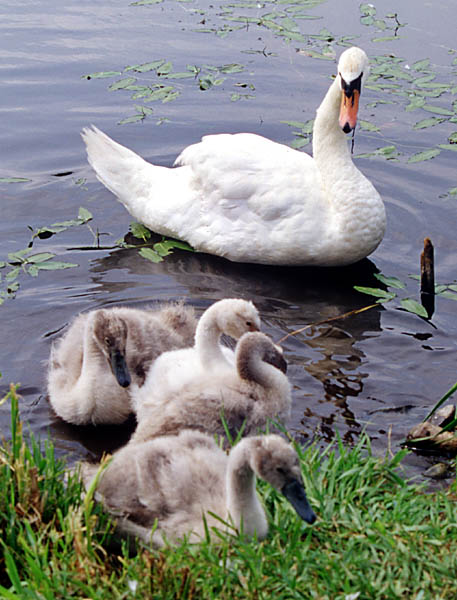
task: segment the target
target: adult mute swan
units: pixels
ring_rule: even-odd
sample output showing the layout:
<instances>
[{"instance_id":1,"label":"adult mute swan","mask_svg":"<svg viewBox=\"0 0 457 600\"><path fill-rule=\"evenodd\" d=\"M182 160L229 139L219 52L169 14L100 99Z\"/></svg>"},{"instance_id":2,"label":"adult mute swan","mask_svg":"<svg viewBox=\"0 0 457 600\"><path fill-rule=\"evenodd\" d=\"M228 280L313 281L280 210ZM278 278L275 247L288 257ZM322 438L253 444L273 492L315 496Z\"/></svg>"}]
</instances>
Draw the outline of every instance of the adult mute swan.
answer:
<instances>
[{"instance_id":1,"label":"adult mute swan","mask_svg":"<svg viewBox=\"0 0 457 600\"><path fill-rule=\"evenodd\" d=\"M78 315L65 333L51 348L48 372L48 388L49 400L57 415L73 424L116 424L124 422L132 411L129 385L132 381L137 387L143 384L150 365L164 351L192 345L197 322L193 308L177 303L155 309L145 310L123 307L96 310Z\"/></svg>"},{"instance_id":2,"label":"adult mute swan","mask_svg":"<svg viewBox=\"0 0 457 600\"><path fill-rule=\"evenodd\" d=\"M231 261L279 265L300 265L333 266L351 264L371 254L383 239L386 219L383 202L373 185L353 164L345 135L356 127L359 96L369 70L368 58L363 50L354 46L344 51L339 59L337 75L317 111L313 132L313 157L251 133L208 135L200 142L186 148L177 159L173 169L152 165L130 150L120 145L96 128L85 128L82 133L87 149L88 159L99 180L118 197L133 217L157 233L188 241L197 251L223 256Z\"/></svg>"},{"instance_id":3,"label":"adult mute swan","mask_svg":"<svg viewBox=\"0 0 457 600\"><path fill-rule=\"evenodd\" d=\"M243 439L227 454L217 446L212 436L194 431L182 431L179 435L162 437L137 445L130 443L116 452L97 483L96 496L116 518L118 531L135 536L159 548L167 540L174 542L188 534L190 541L196 542L205 538L205 519L211 536L217 541L218 537L213 528L233 531L233 527L249 538L256 534L258 539L264 539L268 532L268 523L263 505L256 493L255 476L265 480L282 493L290 502L300 517L310 524L317 518L308 502L303 485L299 459L294 449L281 437L273 434ZM90 485L98 467L84 462L80 468L87 489Z\"/></svg>"},{"instance_id":4,"label":"adult mute swan","mask_svg":"<svg viewBox=\"0 0 457 600\"><path fill-rule=\"evenodd\" d=\"M142 419L142 399L147 398L152 393L158 397L169 396L182 389L186 382L194 380L199 374L204 373L206 378L211 378L211 373L225 369L233 369L235 361L234 351L227 347L220 344L221 335L226 334L237 340L245 333L249 331L259 331L261 324L259 313L252 302L236 298L228 298L217 301L204 311L198 322L195 334L195 343L193 347L171 350L160 355L149 372L145 382L145 393L138 394L132 388L132 397L133 407L138 419Z\"/></svg>"},{"instance_id":5,"label":"adult mute swan","mask_svg":"<svg viewBox=\"0 0 457 600\"><path fill-rule=\"evenodd\" d=\"M291 399L291 390L289 381L285 374L286 364L281 352L266 335L259 332L248 332L241 337L236 346L236 368L197 372L193 379L186 379L180 387L176 385L167 388L159 382L160 373L151 370L143 388L132 387L132 401L137 413L138 426L131 439L132 443L142 442L163 435L175 434L184 429L195 429L213 434L225 435L225 428L222 421L223 417L231 437L235 438L241 430L245 436L255 434L266 425L269 419L287 420L290 415Z\"/></svg>"}]
</instances>

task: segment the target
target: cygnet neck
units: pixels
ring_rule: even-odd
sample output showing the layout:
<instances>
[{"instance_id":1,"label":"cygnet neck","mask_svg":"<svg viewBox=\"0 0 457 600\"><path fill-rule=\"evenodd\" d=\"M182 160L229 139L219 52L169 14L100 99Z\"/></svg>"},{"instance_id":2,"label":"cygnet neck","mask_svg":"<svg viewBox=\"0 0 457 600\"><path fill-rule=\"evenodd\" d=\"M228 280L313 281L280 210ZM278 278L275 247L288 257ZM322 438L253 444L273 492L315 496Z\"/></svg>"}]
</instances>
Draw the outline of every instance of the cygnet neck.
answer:
<instances>
[{"instance_id":1,"label":"cygnet neck","mask_svg":"<svg viewBox=\"0 0 457 600\"><path fill-rule=\"evenodd\" d=\"M206 310L201 317L196 328L195 339L195 347L202 365L210 368L214 365L226 362L219 342L222 332L217 319L220 307L216 304Z\"/></svg>"},{"instance_id":2,"label":"cygnet neck","mask_svg":"<svg viewBox=\"0 0 457 600\"><path fill-rule=\"evenodd\" d=\"M251 536L256 532L259 539L266 536L268 529L267 521L263 507L256 493L256 477L250 462L252 440L245 438L238 443L231 451L228 460L226 476L227 511L237 528L242 526L244 533Z\"/></svg>"}]
</instances>

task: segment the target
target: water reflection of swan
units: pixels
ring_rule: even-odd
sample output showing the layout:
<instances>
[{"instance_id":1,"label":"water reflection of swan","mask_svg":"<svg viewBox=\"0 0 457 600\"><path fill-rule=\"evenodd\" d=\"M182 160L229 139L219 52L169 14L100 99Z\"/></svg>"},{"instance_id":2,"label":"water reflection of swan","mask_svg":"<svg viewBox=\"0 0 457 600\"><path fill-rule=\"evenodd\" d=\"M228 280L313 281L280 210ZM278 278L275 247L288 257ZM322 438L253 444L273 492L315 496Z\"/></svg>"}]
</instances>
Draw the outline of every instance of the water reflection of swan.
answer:
<instances>
[{"instance_id":1,"label":"water reflection of swan","mask_svg":"<svg viewBox=\"0 0 457 600\"><path fill-rule=\"evenodd\" d=\"M205 538L208 533L217 541L218 536L214 529L242 531L247 537L257 536L260 541L268 534L268 523L263 506L257 495L255 481L256 475L268 482L288 499L300 517L310 524L317 518L307 500L303 485L299 458L290 444L276 434L243 439L227 454L217 446L213 436L194 431L183 431L180 435L162 437L140 444L129 444L116 453L97 483L97 491L107 509L114 514L119 531L139 538L155 546L163 546L165 538L172 542L190 533L192 543ZM83 479L88 488L97 470L97 466L82 464Z\"/></svg>"},{"instance_id":2,"label":"water reflection of swan","mask_svg":"<svg viewBox=\"0 0 457 600\"><path fill-rule=\"evenodd\" d=\"M313 157L257 135L248 133L212 135L185 149L177 160L175 169L152 165L128 149L115 142L96 128L84 130L83 137L87 147L88 159L100 181L115 194L133 216L155 232L185 240L199 251L225 257L232 261L276 265L299 265L332 266L351 264L371 254L382 240L385 228L385 210L382 200L372 184L353 164L344 134L355 129L360 92L369 70L368 59L364 51L353 46L340 56L337 75L317 111L313 132Z\"/></svg>"}]
</instances>

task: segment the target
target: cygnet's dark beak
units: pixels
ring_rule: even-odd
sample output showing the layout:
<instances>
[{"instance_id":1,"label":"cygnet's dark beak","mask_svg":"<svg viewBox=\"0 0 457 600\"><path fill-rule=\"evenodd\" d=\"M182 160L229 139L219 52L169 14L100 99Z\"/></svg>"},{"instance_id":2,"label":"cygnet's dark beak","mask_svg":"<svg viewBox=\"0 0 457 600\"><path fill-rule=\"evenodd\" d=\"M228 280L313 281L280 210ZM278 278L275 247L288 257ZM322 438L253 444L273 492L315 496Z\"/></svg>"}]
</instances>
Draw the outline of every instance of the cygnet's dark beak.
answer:
<instances>
[{"instance_id":1,"label":"cygnet's dark beak","mask_svg":"<svg viewBox=\"0 0 457 600\"><path fill-rule=\"evenodd\" d=\"M124 355L117 349L112 349L110 353L110 363L111 369L117 381L121 387L125 388L129 386L131 382L131 378Z\"/></svg>"},{"instance_id":2,"label":"cygnet's dark beak","mask_svg":"<svg viewBox=\"0 0 457 600\"><path fill-rule=\"evenodd\" d=\"M277 349L266 354L263 358L264 362L268 363L282 371L283 373L287 373L287 363L283 356L281 351Z\"/></svg>"},{"instance_id":3,"label":"cygnet's dark beak","mask_svg":"<svg viewBox=\"0 0 457 600\"><path fill-rule=\"evenodd\" d=\"M286 484L285 484L281 490L283 494L291 504L299 516L308 523L311 524L316 520L316 516L308 501L303 485L296 479L293 479Z\"/></svg>"}]
</instances>

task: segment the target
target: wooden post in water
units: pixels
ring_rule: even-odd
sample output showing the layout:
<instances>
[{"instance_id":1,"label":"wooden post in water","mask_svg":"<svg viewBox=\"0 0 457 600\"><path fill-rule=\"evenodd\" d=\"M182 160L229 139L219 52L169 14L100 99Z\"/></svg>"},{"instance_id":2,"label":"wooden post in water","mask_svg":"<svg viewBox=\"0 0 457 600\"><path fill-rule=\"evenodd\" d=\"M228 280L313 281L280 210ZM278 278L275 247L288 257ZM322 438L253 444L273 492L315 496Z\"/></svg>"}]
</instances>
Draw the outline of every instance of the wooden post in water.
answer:
<instances>
[{"instance_id":1,"label":"wooden post in water","mask_svg":"<svg viewBox=\"0 0 457 600\"><path fill-rule=\"evenodd\" d=\"M427 312L429 318L431 318L434 312L435 285L434 278L434 248L430 238L424 238L424 248L421 254L420 260L421 282L421 302Z\"/></svg>"}]
</instances>

